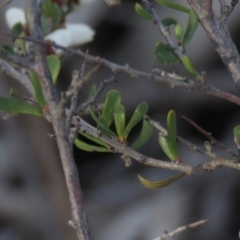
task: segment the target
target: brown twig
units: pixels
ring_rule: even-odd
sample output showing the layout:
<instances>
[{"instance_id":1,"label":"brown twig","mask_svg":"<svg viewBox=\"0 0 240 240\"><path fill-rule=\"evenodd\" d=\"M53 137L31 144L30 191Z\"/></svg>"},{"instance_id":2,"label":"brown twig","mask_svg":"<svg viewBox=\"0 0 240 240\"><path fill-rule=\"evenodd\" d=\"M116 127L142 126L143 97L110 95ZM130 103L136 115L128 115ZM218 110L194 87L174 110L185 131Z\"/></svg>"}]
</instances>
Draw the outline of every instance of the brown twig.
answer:
<instances>
[{"instance_id":1,"label":"brown twig","mask_svg":"<svg viewBox=\"0 0 240 240\"><path fill-rule=\"evenodd\" d=\"M230 34L225 22L221 21L214 13L213 11L209 11L209 6L208 8L201 5L201 1L197 0L188 0L188 2L192 8L196 13L201 24L205 30L215 49L218 53L231 76L238 90L240 90L240 56L237 49L230 36Z\"/></svg>"},{"instance_id":2,"label":"brown twig","mask_svg":"<svg viewBox=\"0 0 240 240\"><path fill-rule=\"evenodd\" d=\"M70 221L71 225L75 227L78 235L79 240L90 240L90 235L85 213L83 206L82 192L80 187L77 169L73 158L72 147L66 129L65 121L62 115L62 111L60 111L58 107L60 100L57 94L56 89L53 83L44 52L42 46L36 43L34 47L36 54L36 64L34 69L38 76L42 87L43 93L48 105L55 134L63 167L64 172L70 200L72 212L72 220ZM26 0L26 7L30 33L32 38L37 39L43 40L40 20L41 18L41 7L38 3L38 1Z\"/></svg>"},{"instance_id":3,"label":"brown twig","mask_svg":"<svg viewBox=\"0 0 240 240\"><path fill-rule=\"evenodd\" d=\"M153 239L154 240L165 240L170 237L172 238L176 236L175 235L187 230L191 228L195 228L200 226L204 224L210 220L208 219L204 219L206 220L201 220L194 223L189 224L184 226L179 227L176 229L170 232L164 234L157 238Z\"/></svg>"},{"instance_id":4,"label":"brown twig","mask_svg":"<svg viewBox=\"0 0 240 240\"><path fill-rule=\"evenodd\" d=\"M129 75L134 78L142 78L152 80L161 83L166 84L172 88L176 87L179 88L183 88L188 90L191 92L202 92L214 96L224 99L228 101L236 104L240 106L240 98L236 96L229 93L223 91L214 87L209 84L205 83L201 85L197 83L193 80L189 79L186 81L179 81L174 78L170 77L169 74L165 74L161 75L157 74L142 72L132 68L128 65L122 66L102 58L89 55L78 49L77 50L69 48L64 47L53 42L51 43L38 40L34 39L31 37L22 37L24 38L18 37L21 39L26 39L24 40L37 43L41 45L48 45L52 46L57 49L60 49L64 51L84 58L89 62L93 62L109 68L113 71L123 72ZM182 79L186 79L183 76Z\"/></svg>"},{"instance_id":5,"label":"brown twig","mask_svg":"<svg viewBox=\"0 0 240 240\"><path fill-rule=\"evenodd\" d=\"M235 154L232 150L227 148L221 143L214 138L211 133L210 133L206 131L193 121L190 119L184 116L180 116L188 122L194 127L208 139L209 139L210 143L216 145L216 146L224 151L229 154L237 160L239 158L237 154Z\"/></svg>"}]
</instances>

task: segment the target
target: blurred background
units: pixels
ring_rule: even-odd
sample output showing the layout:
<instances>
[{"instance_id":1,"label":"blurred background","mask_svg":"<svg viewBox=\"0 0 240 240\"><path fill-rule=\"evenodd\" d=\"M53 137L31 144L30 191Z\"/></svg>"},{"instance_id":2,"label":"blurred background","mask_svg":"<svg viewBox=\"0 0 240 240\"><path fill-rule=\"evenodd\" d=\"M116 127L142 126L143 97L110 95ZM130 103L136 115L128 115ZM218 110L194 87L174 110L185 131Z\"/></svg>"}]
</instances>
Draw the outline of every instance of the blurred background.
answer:
<instances>
[{"instance_id":1,"label":"blurred background","mask_svg":"<svg viewBox=\"0 0 240 240\"><path fill-rule=\"evenodd\" d=\"M240 227L240 172L230 169L222 169L209 173L203 173L186 177L165 188L154 190L147 189L141 185L137 178L138 174L150 180L161 180L176 174L172 171L157 169L139 164L133 160L131 166L126 168L119 154L90 153L84 152L74 147L75 160L78 167L87 215L93 238L97 240L150 240L183 225L208 218L212 221L196 229L191 229L176 236L178 240L188 239L237 240ZM21 115L0 121L0 240L29 240L76 239L75 230L68 226L67 221L71 219L69 202L61 165L55 140L46 135L53 132L51 126L43 119L32 116ZM149 105L149 116L165 126L166 116L170 108L177 112L178 135L202 147L206 139L180 117L184 115L193 120L228 147L236 151L233 141L232 128L240 122L239 107L221 99L201 93L193 93L180 89L172 89L162 84L144 79L134 79L122 73L117 76L118 81L108 86L96 103L102 103L108 90L114 88L121 92L123 105L127 108L128 119L140 101L146 101ZM153 55L154 44L162 38L155 25L138 17L134 11L134 4L138 1L122 0L120 7L110 8L101 1L89 1L85 0L76 12L70 15L66 21L88 23L96 32L94 41L81 47L82 50L89 50L90 54L102 57L122 65L128 64L138 70L149 72L154 66L186 76L186 71L180 66L158 64ZM187 48L187 53L197 70L206 72L208 81L215 86L233 94L240 95L200 25L197 32ZM71 74L74 69L80 70L83 58L67 55L63 64L58 83L59 92L65 90L71 80ZM112 71L102 66L85 86L80 97L80 102L85 100L93 83L99 84L103 80L112 76ZM139 151L149 156L168 161L157 142L157 132L155 131L150 141ZM15 0L9 5L0 9L1 27L0 43L10 42L6 35L9 31L4 18L6 8L14 6L24 7L24 0ZM239 5L229 19L229 26L234 41L239 49L240 30ZM183 162L194 166L207 160L204 156L190 151L180 146L180 151ZM186 27L187 15L154 4L161 20L166 17L174 17ZM6 97L11 87L17 88L23 94L27 92L20 85L5 75L0 74L0 94ZM137 126L130 137L130 141L137 136L141 126ZM219 12L218 1L214 1L214 9ZM180 0L176 2L187 4L187 1ZM85 119L94 124L87 115ZM88 69L92 68L93 64L88 64ZM1 112L1 118L7 113ZM224 154L216 149L217 154Z\"/></svg>"}]
</instances>

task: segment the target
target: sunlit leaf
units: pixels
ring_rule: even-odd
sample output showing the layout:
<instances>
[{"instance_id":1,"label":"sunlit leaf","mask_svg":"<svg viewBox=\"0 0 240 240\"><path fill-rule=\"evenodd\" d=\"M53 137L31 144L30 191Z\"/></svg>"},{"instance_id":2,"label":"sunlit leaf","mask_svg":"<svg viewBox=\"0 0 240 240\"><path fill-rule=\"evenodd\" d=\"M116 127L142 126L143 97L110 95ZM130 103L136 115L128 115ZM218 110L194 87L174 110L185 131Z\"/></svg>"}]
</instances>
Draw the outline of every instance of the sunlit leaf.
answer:
<instances>
[{"instance_id":1,"label":"sunlit leaf","mask_svg":"<svg viewBox=\"0 0 240 240\"><path fill-rule=\"evenodd\" d=\"M144 178L139 175L138 176L138 177L140 181L145 187L150 188L161 188L170 184L178 180L184 176L185 176L185 173L184 173L177 175L173 177L171 177L165 180L159 181L150 181Z\"/></svg>"}]
</instances>

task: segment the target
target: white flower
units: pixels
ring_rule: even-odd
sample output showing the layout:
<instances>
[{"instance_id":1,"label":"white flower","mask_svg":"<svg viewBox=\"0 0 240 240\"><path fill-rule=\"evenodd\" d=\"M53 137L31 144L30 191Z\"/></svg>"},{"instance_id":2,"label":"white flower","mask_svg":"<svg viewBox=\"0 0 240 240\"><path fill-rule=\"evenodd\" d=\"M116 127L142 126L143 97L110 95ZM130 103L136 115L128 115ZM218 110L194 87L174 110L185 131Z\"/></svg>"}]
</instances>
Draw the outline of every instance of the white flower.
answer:
<instances>
[{"instance_id":1,"label":"white flower","mask_svg":"<svg viewBox=\"0 0 240 240\"><path fill-rule=\"evenodd\" d=\"M66 28L58 29L48 35L43 39L53 41L62 46L67 47L75 46L83 44L92 41L95 33L88 25L82 24L66 24ZM63 51L60 50L56 50L57 54L59 54Z\"/></svg>"},{"instance_id":2,"label":"white flower","mask_svg":"<svg viewBox=\"0 0 240 240\"><path fill-rule=\"evenodd\" d=\"M23 10L23 9L15 7L11 7L13 8L8 8L6 11L5 16L6 22L9 28L11 29L16 23L21 22L23 24L25 24L26 23L25 14Z\"/></svg>"}]
</instances>

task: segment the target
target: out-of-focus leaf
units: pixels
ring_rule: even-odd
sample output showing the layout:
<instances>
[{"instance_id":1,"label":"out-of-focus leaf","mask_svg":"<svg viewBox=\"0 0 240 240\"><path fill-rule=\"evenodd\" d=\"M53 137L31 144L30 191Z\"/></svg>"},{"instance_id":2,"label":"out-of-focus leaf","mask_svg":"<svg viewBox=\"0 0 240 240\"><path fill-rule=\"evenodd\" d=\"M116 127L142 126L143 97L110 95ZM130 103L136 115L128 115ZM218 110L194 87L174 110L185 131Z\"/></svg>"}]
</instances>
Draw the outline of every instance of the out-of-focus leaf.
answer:
<instances>
[{"instance_id":1,"label":"out-of-focus leaf","mask_svg":"<svg viewBox=\"0 0 240 240\"><path fill-rule=\"evenodd\" d=\"M135 9L134 7L136 14L137 12L138 16L142 17L144 19L148 20L152 20L152 18L151 14L147 13L149 12L143 8L142 5L141 5L138 3L135 4Z\"/></svg>"},{"instance_id":2,"label":"out-of-focus leaf","mask_svg":"<svg viewBox=\"0 0 240 240\"><path fill-rule=\"evenodd\" d=\"M53 83L55 84L57 80L60 70L61 64L59 59L57 55L51 55L47 57L48 66L52 77Z\"/></svg>"},{"instance_id":3,"label":"out-of-focus leaf","mask_svg":"<svg viewBox=\"0 0 240 240\"><path fill-rule=\"evenodd\" d=\"M110 150L104 147L95 146L84 142L79 139L75 139L74 142L75 145L79 148L85 151L92 152L94 151L99 152L110 152Z\"/></svg>"},{"instance_id":4,"label":"out-of-focus leaf","mask_svg":"<svg viewBox=\"0 0 240 240\"><path fill-rule=\"evenodd\" d=\"M174 52L168 45L161 42L158 42L155 46L154 50L154 54L156 58L159 62L164 64L171 63L179 63L180 61L177 56Z\"/></svg>"},{"instance_id":5,"label":"out-of-focus leaf","mask_svg":"<svg viewBox=\"0 0 240 240\"><path fill-rule=\"evenodd\" d=\"M13 47L11 45L5 44L4 43L3 48L7 53L14 54L15 53Z\"/></svg>"},{"instance_id":6,"label":"out-of-focus leaf","mask_svg":"<svg viewBox=\"0 0 240 240\"><path fill-rule=\"evenodd\" d=\"M102 115L108 127L109 126L110 126L114 118L113 114L114 110L115 109L117 105L121 103L121 96L119 92L119 91L112 89L107 94L104 105L102 112Z\"/></svg>"},{"instance_id":7,"label":"out-of-focus leaf","mask_svg":"<svg viewBox=\"0 0 240 240\"><path fill-rule=\"evenodd\" d=\"M91 99L93 97L97 90L97 88L96 84L93 84L90 89L89 94L87 100Z\"/></svg>"},{"instance_id":8,"label":"out-of-focus leaf","mask_svg":"<svg viewBox=\"0 0 240 240\"><path fill-rule=\"evenodd\" d=\"M177 4L167 0L157 0L155 1L162 5L166 7L170 8L183 12L187 13L191 10L190 9L182 5Z\"/></svg>"},{"instance_id":9,"label":"out-of-focus leaf","mask_svg":"<svg viewBox=\"0 0 240 240\"><path fill-rule=\"evenodd\" d=\"M121 104L117 105L114 111L114 117L115 125L118 136L119 141L123 143L125 143L124 133L125 127L125 109L123 105Z\"/></svg>"},{"instance_id":10,"label":"out-of-focus leaf","mask_svg":"<svg viewBox=\"0 0 240 240\"><path fill-rule=\"evenodd\" d=\"M146 114L148 110L148 106L146 102L143 102L139 104L135 110L135 111L132 116L132 117L126 127L124 133L124 137L127 139L128 136L133 127L137 125L136 124L140 122Z\"/></svg>"},{"instance_id":11,"label":"out-of-focus leaf","mask_svg":"<svg viewBox=\"0 0 240 240\"><path fill-rule=\"evenodd\" d=\"M162 23L164 27L169 27L171 25L176 25L178 23L177 20L176 20L173 18L166 18L162 20L161 23Z\"/></svg>"},{"instance_id":12,"label":"out-of-focus leaf","mask_svg":"<svg viewBox=\"0 0 240 240\"><path fill-rule=\"evenodd\" d=\"M22 102L14 98L8 98L0 97L0 109L12 113L16 113L29 114L39 116L43 116L42 110L36 106L28 104L29 103Z\"/></svg>"},{"instance_id":13,"label":"out-of-focus leaf","mask_svg":"<svg viewBox=\"0 0 240 240\"><path fill-rule=\"evenodd\" d=\"M198 17L196 13L194 12L196 11L190 10L188 14L189 15L188 19L188 23L187 28L184 34L183 39L183 45L185 46L189 43L193 36L196 31L198 24Z\"/></svg>"},{"instance_id":14,"label":"out-of-focus leaf","mask_svg":"<svg viewBox=\"0 0 240 240\"><path fill-rule=\"evenodd\" d=\"M177 40L180 41L181 41L183 34L183 29L181 25L182 24L177 23L174 30L175 35Z\"/></svg>"},{"instance_id":15,"label":"out-of-focus leaf","mask_svg":"<svg viewBox=\"0 0 240 240\"><path fill-rule=\"evenodd\" d=\"M53 2L51 1L53 0L45 0L42 6L42 12L45 17L53 18L56 17L56 9Z\"/></svg>"},{"instance_id":16,"label":"out-of-focus leaf","mask_svg":"<svg viewBox=\"0 0 240 240\"><path fill-rule=\"evenodd\" d=\"M46 102L43 95L41 85L37 75L36 74L36 73L30 70L29 73L30 79L33 85L35 92L36 99L38 103L42 108L46 106Z\"/></svg>"},{"instance_id":17,"label":"out-of-focus leaf","mask_svg":"<svg viewBox=\"0 0 240 240\"><path fill-rule=\"evenodd\" d=\"M143 146L150 138L152 136L153 128L152 123L151 125L148 121L144 120L143 119L143 124L141 132L139 136L133 143L131 146L132 149L136 150Z\"/></svg>"},{"instance_id":18,"label":"out-of-focus leaf","mask_svg":"<svg viewBox=\"0 0 240 240\"><path fill-rule=\"evenodd\" d=\"M170 184L178 180L184 176L185 176L185 173L183 173L172 177L165 180L153 182L154 181L150 181L144 178L139 175L138 176L138 177L140 181L145 187L150 188L161 188Z\"/></svg>"},{"instance_id":19,"label":"out-of-focus leaf","mask_svg":"<svg viewBox=\"0 0 240 240\"><path fill-rule=\"evenodd\" d=\"M233 131L234 137L234 141L236 144L238 149L240 149L240 125L238 125L234 127Z\"/></svg>"},{"instance_id":20,"label":"out-of-focus leaf","mask_svg":"<svg viewBox=\"0 0 240 240\"><path fill-rule=\"evenodd\" d=\"M22 32L22 26L21 22L16 23L14 26L13 26L11 30L11 34L16 37L18 37Z\"/></svg>"}]
</instances>

